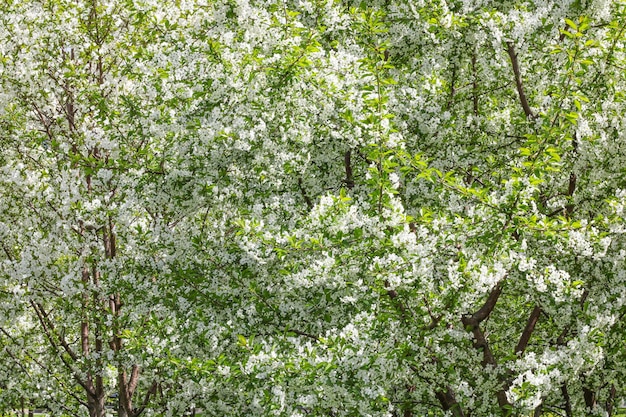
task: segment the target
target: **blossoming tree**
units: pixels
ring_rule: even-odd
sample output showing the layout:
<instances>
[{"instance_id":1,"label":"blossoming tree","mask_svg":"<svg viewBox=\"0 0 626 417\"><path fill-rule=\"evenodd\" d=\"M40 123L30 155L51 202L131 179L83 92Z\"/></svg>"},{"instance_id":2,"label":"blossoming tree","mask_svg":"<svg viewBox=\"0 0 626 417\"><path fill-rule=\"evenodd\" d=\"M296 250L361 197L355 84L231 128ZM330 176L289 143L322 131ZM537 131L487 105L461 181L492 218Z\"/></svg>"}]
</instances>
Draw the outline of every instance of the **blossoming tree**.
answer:
<instances>
[{"instance_id":1,"label":"blossoming tree","mask_svg":"<svg viewBox=\"0 0 626 417\"><path fill-rule=\"evenodd\" d=\"M40 404L59 414L105 416L107 399L115 400L118 416L177 415L200 408L205 415L352 416L614 415L626 379L623 316L626 311L624 154L626 4L620 1L455 1L221 0L164 2L35 0L3 3L0 18L0 206L2 261L0 304L0 399L5 410Z\"/></svg>"}]
</instances>

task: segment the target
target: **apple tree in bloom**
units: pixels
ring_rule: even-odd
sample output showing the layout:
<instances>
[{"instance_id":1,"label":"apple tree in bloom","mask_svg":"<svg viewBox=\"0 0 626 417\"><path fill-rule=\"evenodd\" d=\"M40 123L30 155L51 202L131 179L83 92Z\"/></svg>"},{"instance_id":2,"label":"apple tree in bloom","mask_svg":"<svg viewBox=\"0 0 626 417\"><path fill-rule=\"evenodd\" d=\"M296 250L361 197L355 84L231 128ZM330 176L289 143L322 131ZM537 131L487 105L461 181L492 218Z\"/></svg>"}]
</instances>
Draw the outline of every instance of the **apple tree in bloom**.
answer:
<instances>
[{"instance_id":1,"label":"apple tree in bloom","mask_svg":"<svg viewBox=\"0 0 626 417\"><path fill-rule=\"evenodd\" d=\"M58 414L105 417L107 402L114 402L118 416L179 416L186 412L220 416L469 416L614 415L626 387L625 331L626 295L626 174L623 167L626 154L626 5L623 1L349 0L264 0L98 1L33 0L3 3L0 18L0 312L0 409L18 409L22 404L44 406Z\"/></svg>"},{"instance_id":2,"label":"apple tree in bloom","mask_svg":"<svg viewBox=\"0 0 626 417\"><path fill-rule=\"evenodd\" d=\"M2 312L3 379L2 396L14 407L16 398L30 406L48 407L52 413L77 415L79 409L91 416L105 416L105 403L114 393L119 416L139 416L164 388L159 386L164 338L169 331L162 305L154 301L156 276L143 265L158 264L159 258L145 250L145 229L153 222L162 224L144 199L147 194L146 183L155 183L164 173L158 158L161 146L169 140L141 117L162 117L144 113L154 105L138 93L146 79L139 80L139 67L149 48L158 43L158 37L142 5L127 2L9 2L2 5L0 29L2 49L0 61L2 149L1 201L2 259Z\"/></svg>"}]
</instances>

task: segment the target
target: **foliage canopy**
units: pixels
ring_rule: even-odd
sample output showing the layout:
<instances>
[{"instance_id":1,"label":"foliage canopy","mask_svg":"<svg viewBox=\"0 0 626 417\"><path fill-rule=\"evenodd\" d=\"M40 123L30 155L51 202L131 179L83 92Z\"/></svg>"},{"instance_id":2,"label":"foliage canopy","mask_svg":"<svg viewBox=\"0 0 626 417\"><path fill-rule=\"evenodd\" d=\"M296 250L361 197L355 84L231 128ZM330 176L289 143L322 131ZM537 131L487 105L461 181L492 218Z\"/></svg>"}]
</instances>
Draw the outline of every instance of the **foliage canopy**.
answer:
<instances>
[{"instance_id":1,"label":"foliage canopy","mask_svg":"<svg viewBox=\"0 0 626 417\"><path fill-rule=\"evenodd\" d=\"M394 0L359 2L336 0L71 0L8 1L0 8L0 410L16 409L21 402L48 407L54 414L105 416L105 403L114 398L119 417L176 416L197 407L214 416L365 416L612 415L625 387L626 245L624 211L626 195L626 2L593 0Z\"/></svg>"}]
</instances>

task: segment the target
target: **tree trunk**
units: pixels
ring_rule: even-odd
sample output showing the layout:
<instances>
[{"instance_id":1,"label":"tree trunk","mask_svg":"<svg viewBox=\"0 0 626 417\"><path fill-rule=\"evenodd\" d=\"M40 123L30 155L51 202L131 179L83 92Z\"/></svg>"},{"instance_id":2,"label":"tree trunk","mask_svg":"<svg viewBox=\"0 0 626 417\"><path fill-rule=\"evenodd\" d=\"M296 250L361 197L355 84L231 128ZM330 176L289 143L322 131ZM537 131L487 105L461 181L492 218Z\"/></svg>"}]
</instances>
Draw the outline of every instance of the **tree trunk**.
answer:
<instances>
[{"instance_id":1,"label":"tree trunk","mask_svg":"<svg viewBox=\"0 0 626 417\"><path fill-rule=\"evenodd\" d=\"M88 401L88 405L89 417L106 417L106 410L105 406L106 404L105 397L102 393L94 397L89 395Z\"/></svg>"},{"instance_id":2,"label":"tree trunk","mask_svg":"<svg viewBox=\"0 0 626 417\"><path fill-rule=\"evenodd\" d=\"M588 411L592 411L596 404L596 395L594 391L586 387L583 387L583 394L586 406L588 410Z\"/></svg>"},{"instance_id":3,"label":"tree trunk","mask_svg":"<svg viewBox=\"0 0 626 417\"><path fill-rule=\"evenodd\" d=\"M615 400L615 398L617 391L614 384L613 386L612 384L609 396L606 402L606 410L609 417L613 416L613 411Z\"/></svg>"},{"instance_id":4,"label":"tree trunk","mask_svg":"<svg viewBox=\"0 0 626 417\"><path fill-rule=\"evenodd\" d=\"M451 411L454 417L466 417L459 403L457 402L451 389L449 387L444 391L439 391L435 394L440 403L444 411Z\"/></svg>"}]
</instances>

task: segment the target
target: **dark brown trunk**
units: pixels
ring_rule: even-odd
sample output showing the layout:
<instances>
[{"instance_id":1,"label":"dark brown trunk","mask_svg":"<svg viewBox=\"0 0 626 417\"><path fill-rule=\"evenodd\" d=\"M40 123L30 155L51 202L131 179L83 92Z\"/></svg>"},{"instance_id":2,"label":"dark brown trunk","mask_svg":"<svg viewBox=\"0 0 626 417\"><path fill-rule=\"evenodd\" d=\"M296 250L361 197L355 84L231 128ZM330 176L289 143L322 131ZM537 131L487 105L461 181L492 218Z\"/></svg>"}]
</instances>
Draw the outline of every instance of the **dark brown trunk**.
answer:
<instances>
[{"instance_id":1,"label":"dark brown trunk","mask_svg":"<svg viewBox=\"0 0 626 417\"><path fill-rule=\"evenodd\" d=\"M595 407L596 403L596 396L594 391L588 388L584 387L583 390L583 394L586 406L589 411L590 411Z\"/></svg>"},{"instance_id":2,"label":"dark brown trunk","mask_svg":"<svg viewBox=\"0 0 626 417\"><path fill-rule=\"evenodd\" d=\"M564 408L565 414L566 412L566 417L573 417L573 413L572 410L570 397L568 391L567 386L565 383L561 386L561 390L565 403Z\"/></svg>"},{"instance_id":3,"label":"dark brown trunk","mask_svg":"<svg viewBox=\"0 0 626 417\"><path fill-rule=\"evenodd\" d=\"M614 385L612 385L611 388L609 395L606 402L606 410L609 417L613 416L613 410L617 391Z\"/></svg>"},{"instance_id":4,"label":"dark brown trunk","mask_svg":"<svg viewBox=\"0 0 626 417\"><path fill-rule=\"evenodd\" d=\"M450 388L447 388L445 392L441 391L437 392L436 396L442 407L445 411L451 411L454 417L466 417L462 409L456 400Z\"/></svg>"},{"instance_id":5,"label":"dark brown trunk","mask_svg":"<svg viewBox=\"0 0 626 417\"><path fill-rule=\"evenodd\" d=\"M122 369L118 370L118 388L119 392L118 417L133 417L136 415L133 411L133 404L132 400L139 375L139 370L138 366L134 365L131 374L130 379L128 378L126 370Z\"/></svg>"},{"instance_id":6,"label":"dark brown trunk","mask_svg":"<svg viewBox=\"0 0 626 417\"><path fill-rule=\"evenodd\" d=\"M525 328L515 349L515 354L519 355L523 354L529 342L537 322L541 313L541 309L539 306L535 306L532 311Z\"/></svg>"},{"instance_id":7,"label":"dark brown trunk","mask_svg":"<svg viewBox=\"0 0 626 417\"><path fill-rule=\"evenodd\" d=\"M498 364L496 359L492 352L485 334L481 328L480 323L488 318L495 306L502 292L502 282L499 282L491 291L487 299L481 308L473 314L463 316L461 320L466 329L472 332L473 336L473 344L475 348L482 350L483 356L482 364L484 367L489 366L496 368ZM510 415L510 409L511 405L506 396L506 390L504 385L496 393L496 397L504 415Z\"/></svg>"},{"instance_id":8,"label":"dark brown trunk","mask_svg":"<svg viewBox=\"0 0 626 417\"><path fill-rule=\"evenodd\" d=\"M106 417L105 401L105 397L104 392L100 392L95 396L88 396L88 405L89 417Z\"/></svg>"},{"instance_id":9,"label":"dark brown trunk","mask_svg":"<svg viewBox=\"0 0 626 417\"><path fill-rule=\"evenodd\" d=\"M351 190L354 186L355 185L354 181L353 174L351 159L351 150L349 150L345 152L344 157L344 165L346 177L345 181L346 185L347 188Z\"/></svg>"}]
</instances>

